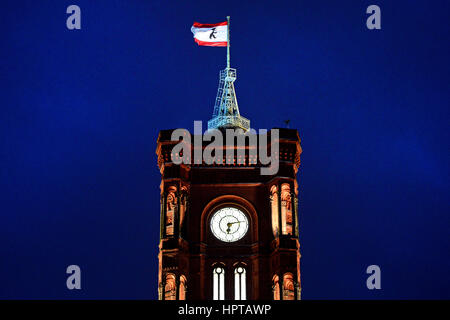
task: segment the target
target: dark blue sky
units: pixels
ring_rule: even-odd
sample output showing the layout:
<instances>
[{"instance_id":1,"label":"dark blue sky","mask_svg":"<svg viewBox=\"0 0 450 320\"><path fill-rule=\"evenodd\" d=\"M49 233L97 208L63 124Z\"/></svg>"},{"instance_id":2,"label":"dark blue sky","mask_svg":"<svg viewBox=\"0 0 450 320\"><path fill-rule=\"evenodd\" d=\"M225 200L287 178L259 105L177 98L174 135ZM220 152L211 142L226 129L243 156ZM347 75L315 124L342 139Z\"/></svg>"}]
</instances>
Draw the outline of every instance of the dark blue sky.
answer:
<instances>
[{"instance_id":1,"label":"dark blue sky","mask_svg":"<svg viewBox=\"0 0 450 320\"><path fill-rule=\"evenodd\" d=\"M225 66L225 48L197 47L189 30L193 21L212 23L223 21L228 14L232 19L232 66L238 69L236 88L241 112L256 129L282 126L285 118L300 132L303 150L300 174L300 226L303 299L367 299L450 298L449 139L449 1L104 1L26 1L1 1L0 12L0 188L0 298L108 298L156 298L159 227L159 175L155 154L158 130L181 127L193 130L193 120L207 120L211 117L218 81L218 71ZM382 291L367 291L365 268L373 263L382 267ZM65 268L72 263L82 268L82 291L67 291ZM381 6L382 30L370 31L365 27L366 9L371 3ZM73 3L82 7L82 30L66 30L66 8Z\"/></svg>"}]
</instances>

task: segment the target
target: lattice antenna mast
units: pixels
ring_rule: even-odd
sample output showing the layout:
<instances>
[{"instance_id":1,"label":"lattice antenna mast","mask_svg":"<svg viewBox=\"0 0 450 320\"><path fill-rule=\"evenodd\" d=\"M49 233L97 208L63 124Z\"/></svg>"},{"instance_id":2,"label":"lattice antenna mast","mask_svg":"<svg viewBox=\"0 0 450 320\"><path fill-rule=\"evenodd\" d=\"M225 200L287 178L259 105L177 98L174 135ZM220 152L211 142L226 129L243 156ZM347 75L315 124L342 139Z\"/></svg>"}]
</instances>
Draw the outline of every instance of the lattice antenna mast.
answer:
<instances>
[{"instance_id":1,"label":"lattice antenna mast","mask_svg":"<svg viewBox=\"0 0 450 320\"><path fill-rule=\"evenodd\" d=\"M250 121L240 115L234 86L234 82L236 79L236 69L230 68L230 17L227 15L227 65L225 69L220 71L219 85L214 108L213 117L208 123L208 129L225 128L240 128L247 132L250 127Z\"/></svg>"}]
</instances>

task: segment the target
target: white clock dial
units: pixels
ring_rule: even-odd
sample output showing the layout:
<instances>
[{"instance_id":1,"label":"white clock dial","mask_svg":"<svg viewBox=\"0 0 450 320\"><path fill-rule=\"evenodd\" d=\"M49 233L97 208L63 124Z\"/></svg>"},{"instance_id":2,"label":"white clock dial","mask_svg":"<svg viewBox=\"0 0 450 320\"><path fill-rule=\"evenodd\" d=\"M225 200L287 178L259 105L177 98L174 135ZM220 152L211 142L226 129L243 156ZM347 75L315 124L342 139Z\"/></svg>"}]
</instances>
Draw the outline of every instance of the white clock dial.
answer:
<instances>
[{"instance_id":1,"label":"white clock dial","mask_svg":"<svg viewBox=\"0 0 450 320\"><path fill-rule=\"evenodd\" d=\"M227 242L234 242L239 240L244 237L247 232L248 228L248 219L246 215L240 210L236 208L232 207L226 207L218 210L214 213L210 221L211 230L215 237L222 241Z\"/></svg>"}]
</instances>

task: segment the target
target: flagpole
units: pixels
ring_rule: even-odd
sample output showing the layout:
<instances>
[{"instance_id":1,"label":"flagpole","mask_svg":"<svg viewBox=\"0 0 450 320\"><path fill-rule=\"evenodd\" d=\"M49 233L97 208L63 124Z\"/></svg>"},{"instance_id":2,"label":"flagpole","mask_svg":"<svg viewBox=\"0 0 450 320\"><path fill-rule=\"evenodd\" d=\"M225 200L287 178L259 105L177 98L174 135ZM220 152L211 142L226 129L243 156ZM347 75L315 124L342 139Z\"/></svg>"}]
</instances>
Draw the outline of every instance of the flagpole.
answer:
<instances>
[{"instance_id":1,"label":"flagpole","mask_svg":"<svg viewBox=\"0 0 450 320\"><path fill-rule=\"evenodd\" d=\"M227 49L227 69L231 68L230 67L230 16L227 16Z\"/></svg>"}]
</instances>

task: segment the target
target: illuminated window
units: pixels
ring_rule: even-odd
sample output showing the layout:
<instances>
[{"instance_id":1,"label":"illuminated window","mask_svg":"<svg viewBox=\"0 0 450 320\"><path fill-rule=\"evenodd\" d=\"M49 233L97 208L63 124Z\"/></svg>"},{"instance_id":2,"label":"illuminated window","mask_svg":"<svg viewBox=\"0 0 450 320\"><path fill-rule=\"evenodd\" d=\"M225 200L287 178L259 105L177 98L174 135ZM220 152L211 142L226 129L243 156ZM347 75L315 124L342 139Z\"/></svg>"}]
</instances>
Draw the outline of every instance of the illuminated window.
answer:
<instances>
[{"instance_id":1,"label":"illuminated window","mask_svg":"<svg viewBox=\"0 0 450 320\"><path fill-rule=\"evenodd\" d=\"M271 206L272 226L273 234L276 238L279 232L279 226L278 205L278 193L277 188L276 186L272 186L270 193Z\"/></svg>"},{"instance_id":2,"label":"illuminated window","mask_svg":"<svg viewBox=\"0 0 450 320\"><path fill-rule=\"evenodd\" d=\"M273 300L280 300L280 291L279 278L276 274L273 278Z\"/></svg>"},{"instance_id":3,"label":"illuminated window","mask_svg":"<svg viewBox=\"0 0 450 320\"><path fill-rule=\"evenodd\" d=\"M216 300L224 300L225 294L225 286L224 282L225 274L225 270L221 267L215 267L213 271L213 299Z\"/></svg>"},{"instance_id":4,"label":"illuminated window","mask_svg":"<svg viewBox=\"0 0 450 320\"><path fill-rule=\"evenodd\" d=\"M292 235L293 233L293 218L292 203L291 192L289 184L285 183L281 185L281 210L282 230L282 234L288 235Z\"/></svg>"},{"instance_id":5,"label":"illuminated window","mask_svg":"<svg viewBox=\"0 0 450 320\"><path fill-rule=\"evenodd\" d=\"M234 272L235 280L235 300L246 300L246 272L245 268L241 267L237 267Z\"/></svg>"},{"instance_id":6,"label":"illuminated window","mask_svg":"<svg viewBox=\"0 0 450 320\"><path fill-rule=\"evenodd\" d=\"M179 300L186 300L186 277L182 275L183 276L180 276L179 295Z\"/></svg>"},{"instance_id":7,"label":"illuminated window","mask_svg":"<svg viewBox=\"0 0 450 320\"><path fill-rule=\"evenodd\" d=\"M286 273L283 277L283 300L294 300L295 298L294 290L295 290L294 286L294 282L293 275L290 273Z\"/></svg>"},{"instance_id":8,"label":"illuminated window","mask_svg":"<svg viewBox=\"0 0 450 320\"><path fill-rule=\"evenodd\" d=\"M175 275L171 274L167 274L166 277L165 281L164 294L164 299L167 300L176 300L176 288Z\"/></svg>"},{"instance_id":9,"label":"illuminated window","mask_svg":"<svg viewBox=\"0 0 450 320\"><path fill-rule=\"evenodd\" d=\"M177 188L173 186L172 186L168 188L168 191L166 203L166 214L165 223L166 235L169 236L173 236L174 234L174 223L175 211L178 205L177 198L176 194Z\"/></svg>"}]
</instances>

